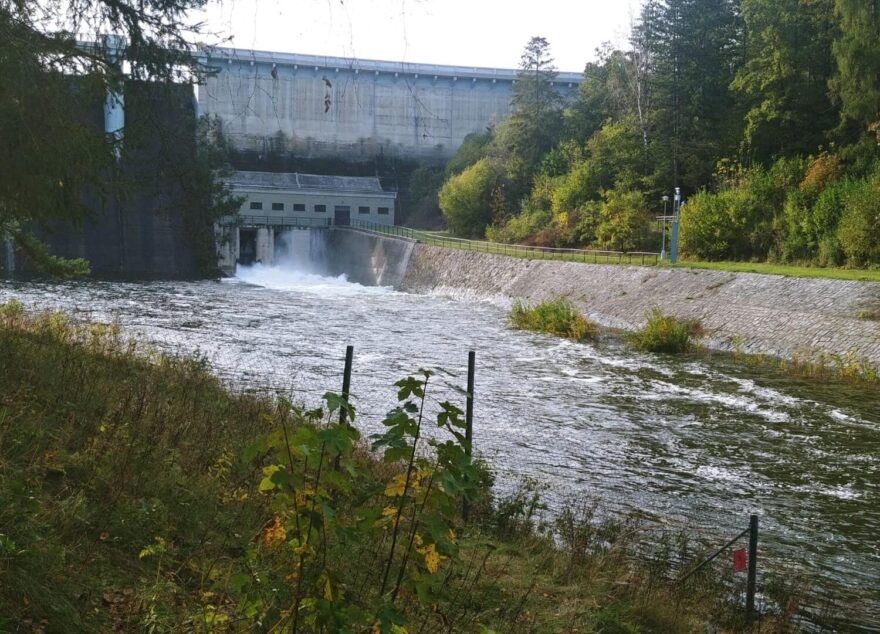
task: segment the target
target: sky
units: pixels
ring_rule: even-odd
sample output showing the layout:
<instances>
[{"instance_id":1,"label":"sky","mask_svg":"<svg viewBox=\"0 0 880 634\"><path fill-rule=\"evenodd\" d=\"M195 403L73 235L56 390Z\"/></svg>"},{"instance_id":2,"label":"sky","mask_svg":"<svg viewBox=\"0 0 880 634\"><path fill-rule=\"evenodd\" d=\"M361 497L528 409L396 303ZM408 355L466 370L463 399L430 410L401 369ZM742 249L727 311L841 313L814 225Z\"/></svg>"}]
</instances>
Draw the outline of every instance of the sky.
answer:
<instances>
[{"instance_id":1,"label":"sky","mask_svg":"<svg viewBox=\"0 0 880 634\"><path fill-rule=\"evenodd\" d=\"M226 45L241 48L365 59L504 68L516 68L525 43L533 36L543 36L550 42L552 55L558 70L581 72L587 62L595 59L595 49L605 41L625 47L630 25L638 10L639 0L221 0L211 3L202 17L212 35L202 38L209 44L231 36Z\"/></svg>"}]
</instances>

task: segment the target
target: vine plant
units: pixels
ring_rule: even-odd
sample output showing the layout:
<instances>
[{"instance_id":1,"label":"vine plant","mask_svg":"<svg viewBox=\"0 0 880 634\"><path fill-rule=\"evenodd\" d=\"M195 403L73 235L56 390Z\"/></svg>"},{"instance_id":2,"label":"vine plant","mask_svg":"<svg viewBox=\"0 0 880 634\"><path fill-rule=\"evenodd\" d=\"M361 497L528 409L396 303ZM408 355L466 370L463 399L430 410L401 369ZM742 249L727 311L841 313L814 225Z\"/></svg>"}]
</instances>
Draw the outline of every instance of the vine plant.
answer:
<instances>
[{"instance_id":1,"label":"vine plant","mask_svg":"<svg viewBox=\"0 0 880 634\"><path fill-rule=\"evenodd\" d=\"M396 383L398 404L383 420L384 432L372 436L372 450L381 454L381 463L366 452L357 430L350 423L336 422L342 410L354 422L356 409L338 394L325 393L323 409L306 411L282 400L271 431L243 453L246 463L261 460L263 476L258 488L267 498L272 517L247 547L247 569L230 575L225 585L228 598L236 603L230 617L269 631L401 634L412 631L414 619L423 622L450 597L448 569L458 560L456 521L461 499L473 497L479 477L469 455L462 410L448 402L439 403L439 409L428 417L426 394L433 372L423 370ZM430 417L434 417L437 433L425 434Z\"/></svg>"}]
</instances>

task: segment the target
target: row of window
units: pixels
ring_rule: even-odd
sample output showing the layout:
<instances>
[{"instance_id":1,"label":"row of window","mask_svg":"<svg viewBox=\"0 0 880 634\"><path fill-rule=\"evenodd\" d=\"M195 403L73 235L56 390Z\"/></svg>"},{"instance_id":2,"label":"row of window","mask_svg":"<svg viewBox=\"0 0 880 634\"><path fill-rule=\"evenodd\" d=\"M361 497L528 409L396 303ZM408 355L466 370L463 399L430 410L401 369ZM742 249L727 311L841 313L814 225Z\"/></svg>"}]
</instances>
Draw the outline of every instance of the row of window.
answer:
<instances>
[{"instance_id":1,"label":"row of window","mask_svg":"<svg viewBox=\"0 0 880 634\"><path fill-rule=\"evenodd\" d=\"M301 203L295 203L291 206L294 212L306 212L306 205ZM323 204L315 204L312 209L316 213L326 213L328 207ZM285 203L273 202L271 206L272 211L285 211ZM250 210L263 210L263 203L256 201L250 201ZM369 214L372 209L368 206L358 206L358 214ZM378 207L376 212L380 215L388 215L390 207Z\"/></svg>"}]
</instances>

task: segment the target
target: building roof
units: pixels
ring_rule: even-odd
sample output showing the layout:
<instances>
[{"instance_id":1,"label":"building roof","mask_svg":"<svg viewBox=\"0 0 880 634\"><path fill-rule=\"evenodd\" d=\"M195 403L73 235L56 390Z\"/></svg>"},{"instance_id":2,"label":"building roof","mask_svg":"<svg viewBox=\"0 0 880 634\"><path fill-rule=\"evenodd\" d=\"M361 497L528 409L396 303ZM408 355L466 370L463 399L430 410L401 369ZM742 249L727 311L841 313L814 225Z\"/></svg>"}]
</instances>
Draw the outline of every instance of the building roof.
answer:
<instances>
[{"instance_id":1,"label":"building roof","mask_svg":"<svg viewBox=\"0 0 880 634\"><path fill-rule=\"evenodd\" d=\"M245 189L326 192L379 193L385 193L378 178L374 177L333 176L295 173L284 173L245 171L237 171L224 180L234 189ZM392 191L387 194L394 195Z\"/></svg>"}]
</instances>

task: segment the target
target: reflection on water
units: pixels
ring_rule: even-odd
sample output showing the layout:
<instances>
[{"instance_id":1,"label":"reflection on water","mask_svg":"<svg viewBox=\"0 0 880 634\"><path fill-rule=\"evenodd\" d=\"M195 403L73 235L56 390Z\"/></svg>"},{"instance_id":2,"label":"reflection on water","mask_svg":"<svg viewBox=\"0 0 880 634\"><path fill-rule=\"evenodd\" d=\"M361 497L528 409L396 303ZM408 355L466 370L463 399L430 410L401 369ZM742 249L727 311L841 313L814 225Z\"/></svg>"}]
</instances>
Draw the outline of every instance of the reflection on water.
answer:
<instances>
[{"instance_id":1,"label":"reflection on water","mask_svg":"<svg viewBox=\"0 0 880 634\"><path fill-rule=\"evenodd\" d=\"M240 271L237 279L215 282L84 283L57 285L22 283L0 285L0 300L16 297L32 305L66 309L94 319L117 319L128 329L170 350L203 353L223 377L240 389L271 388L312 404L327 390L339 389L345 344L355 344L353 388L361 426L368 434L378 430L382 414L394 405L393 381L424 366L439 369L435 398L462 399L448 384L463 387L468 349L477 350L475 444L499 470L499 488L506 489L523 473L549 483L550 504L561 505L570 494L591 494L612 510L644 509L672 523L727 538L746 526L749 512L761 514L763 561L800 571L827 587L838 585L861 595L857 619L867 625L879 621L880 538L880 396L875 388L819 384L782 377L761 369L740 367L724 356L674 358L637 354L612 341L589 346L506 329L504 307L488 302L413 295L348 283L344 278L329 278L259 265Z\"/></svg>"}]
</instances>

